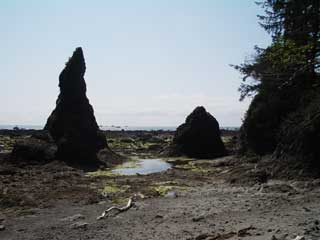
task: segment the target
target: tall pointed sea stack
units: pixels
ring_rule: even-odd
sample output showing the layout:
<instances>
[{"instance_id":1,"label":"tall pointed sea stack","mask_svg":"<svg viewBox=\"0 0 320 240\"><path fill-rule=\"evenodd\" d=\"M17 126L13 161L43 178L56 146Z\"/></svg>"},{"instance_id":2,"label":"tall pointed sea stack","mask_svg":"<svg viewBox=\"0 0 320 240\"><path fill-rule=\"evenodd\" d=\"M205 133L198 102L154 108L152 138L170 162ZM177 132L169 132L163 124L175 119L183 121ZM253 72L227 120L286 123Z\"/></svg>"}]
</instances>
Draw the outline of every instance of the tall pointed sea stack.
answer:
<instances>
[{"instance_id":1,"label":"tall pointed sea stack","mask_svg":"<svg viewBox=\"0 0 320 240\"><path fill-rule=\"evenodd\" d=\"M58 147L56 157L61 160L64 160L68 162L86 164L93 164L97 158L97 154L99 150L107 147L107 143L105 137L100 131L95 118L93 109L86 95L86 84L84 78L86 67L82 49L79 47L74 52L72 57L70 58L62 72L60 73L59 80L60 93L56 102L56 107L48 119L45 127L50 133Z\"/></svg>"}]
</instances>

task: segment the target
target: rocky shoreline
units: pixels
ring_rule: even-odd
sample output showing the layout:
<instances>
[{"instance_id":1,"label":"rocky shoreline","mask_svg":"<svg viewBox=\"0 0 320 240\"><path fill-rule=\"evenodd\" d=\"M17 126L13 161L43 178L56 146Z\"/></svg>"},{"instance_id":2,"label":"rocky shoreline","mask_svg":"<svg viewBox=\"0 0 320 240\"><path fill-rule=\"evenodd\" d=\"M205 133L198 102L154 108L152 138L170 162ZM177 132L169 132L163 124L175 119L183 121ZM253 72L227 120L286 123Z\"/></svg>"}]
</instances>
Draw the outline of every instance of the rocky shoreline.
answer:
<instances>
[{"instance_id":1,"label":"rocky shoreline","mask_svg":"<svg viewBox=\"0 0 320 240\"><path fill-rule=\"evenodd\" d=\"M258 164L268 159L242 158L233 155L213 160L206 159L200 160L185 157L162 158L174 166L165 172L142 175L138 174L129 176L114 174L108 169L102 169L89 172L69 166L65 162L57 161L34 165L16 165L6 162L3 158L6 154L2 152L0 174L0 207L1 211L0 222L4 229L0 231L0 239L7 239L138 239L264 239L268 240L281 239L293 239L297 236L304 236L308 239L318 239L320 235L317 225L319 210L320 182L311 178L282 179L278 180ZM175 132L161 131L152 132L140 131L105 131L109 145L117 153L136 158L157 158L161 156L161 149L167 147ZM134 200L134 206L127 211L117 214L113 212L105 219L100 220L96 219L103 211L111 206L123 207L132 196ZM24 129L19 133L12 131L0 130L1 139L10 137L11 141L17 138L23 138L36 132ZM222 132L222 139L226 142L231 141L238 133ZM154 147L155 143L162 147Z\"/></svg>"}]
</instances>

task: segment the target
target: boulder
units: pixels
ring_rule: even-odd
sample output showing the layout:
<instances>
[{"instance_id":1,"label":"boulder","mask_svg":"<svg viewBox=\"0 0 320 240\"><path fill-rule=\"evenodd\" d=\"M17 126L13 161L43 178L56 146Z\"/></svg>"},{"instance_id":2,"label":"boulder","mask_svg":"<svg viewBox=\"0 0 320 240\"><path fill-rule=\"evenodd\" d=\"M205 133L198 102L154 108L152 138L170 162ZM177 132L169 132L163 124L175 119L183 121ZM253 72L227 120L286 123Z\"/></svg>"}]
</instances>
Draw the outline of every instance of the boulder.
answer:
<instances>
[{"instance_id":1,"label":"boulder","mask_svg":"<svg viewBox=\"0 0 320 240\"><path fill-rule=\"evenodd\" d=\"M10 161L23 164L24 163L35 163L33 164L42 163L46 163L54 159L57 151L57 147L54 142L50 135L47 131L42 131L31 136L27 138L19 140L15 143L14 147L10 156Z\"/></svg>"},{"instance_id":2,"label":"boulder","mask_svg":"<svg viewBox=\"0 0 320 240\"><path fill-rule=\"evenodd\" d=\"M91 164L97 161L97 154L102 148L108 148L106 138L99 128L94 115L94 111L86 95L86 85L84 77L86 68L82 48L77 48L60 74L59 81L60 93L56 102L56 107L51 114L48 119L44 129L49 131L55 142L58 148L56 155L57 159L72 163L81 164Z\"/></svg>"},{"instance_id":3,"label":"boulder","mask_svg":"<svg viewBox=\"0 0 320 240\"><path fill-rule=\"evenodd\" d=\"M97 157L101 165L107 167L111 167L122 163L126 160L129 160L124 156L120 155L114 152L109 148L104 148L97 153Z\"/></svg>"},{"instance_id":4,"label":"boulder","mask_svg":"<svg viewBox=\"0 0 320 240\"><path fill-rule=\"evenodd\" d=\"M185 155L189 157L196 158L213 158L220 157L226 155L226 150L220 136L220 132L219 125L217 121L211 114L206 111L204 107L200 106L200 107L195 108L193 112L187 117L185 123L179 126L176 131L172 143L169 147L168 154L170 156L178 156Z\"/></svg>"}]
</instances>

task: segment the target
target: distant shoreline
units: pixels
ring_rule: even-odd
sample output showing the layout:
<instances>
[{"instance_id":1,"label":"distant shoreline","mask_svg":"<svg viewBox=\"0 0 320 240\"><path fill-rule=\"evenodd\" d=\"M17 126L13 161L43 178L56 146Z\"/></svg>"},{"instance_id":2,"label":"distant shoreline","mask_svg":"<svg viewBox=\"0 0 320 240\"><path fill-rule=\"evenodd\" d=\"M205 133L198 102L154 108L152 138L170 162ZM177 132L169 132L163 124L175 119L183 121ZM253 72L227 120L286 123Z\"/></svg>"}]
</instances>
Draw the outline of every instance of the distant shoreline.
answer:
<instances>
[{"instance_id":1,"label":"distant shoreline","mask_svg":"<svg viewBox=\"0 0 320 240\"><path fill-rule=\"evenodd\" d=\"M145 131L157 131L161 130L166 131L175 131L177 127L169 126L116 126L112 125L110 126L99 126L101 130L110 131L123 131L121 130L130 131L140 131L138 130ZM0 129L4 129L13 130L16 126L20 129L33 130L39 130L43 129L43 126L39 125L0 125ZM240 128L241 127L227 126L223 126L219 128L222 130L239 130Z\"/></svg>"}]
</instances>

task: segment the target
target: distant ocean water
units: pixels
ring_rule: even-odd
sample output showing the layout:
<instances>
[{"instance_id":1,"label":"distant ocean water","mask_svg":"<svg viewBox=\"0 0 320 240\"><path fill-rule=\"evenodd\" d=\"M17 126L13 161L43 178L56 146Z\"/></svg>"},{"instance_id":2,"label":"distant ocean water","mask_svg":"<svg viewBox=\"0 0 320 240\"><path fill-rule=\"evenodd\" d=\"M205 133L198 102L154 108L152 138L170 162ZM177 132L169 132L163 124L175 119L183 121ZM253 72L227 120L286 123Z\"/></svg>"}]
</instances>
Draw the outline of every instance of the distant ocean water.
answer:
<instances>
[{"instance_id":1,"label":"distant ocean water","mask_svg":"<svg viewBox=\"0 0 320 240\"><path fill-rule=\"evenodd\" d=\"M159 130L170 131L175 131L177 127L171 126L118 126L113 125L109 126L100 126L100 129L105 130L122 131L120 130L133 131L139 130L146 131L155 131ZM38 130L43 129L43 126L39 125L0 125L0 129L12 129L15 127L17 127L23 129L33 129ZM227 127L222 126L221 129L226 130L238 130L239 128L240 127L235 127L225 126Z\"/></svg>"}]
</instances>

